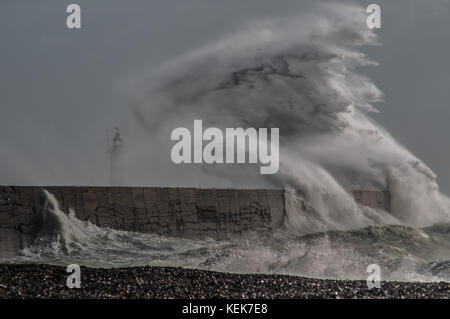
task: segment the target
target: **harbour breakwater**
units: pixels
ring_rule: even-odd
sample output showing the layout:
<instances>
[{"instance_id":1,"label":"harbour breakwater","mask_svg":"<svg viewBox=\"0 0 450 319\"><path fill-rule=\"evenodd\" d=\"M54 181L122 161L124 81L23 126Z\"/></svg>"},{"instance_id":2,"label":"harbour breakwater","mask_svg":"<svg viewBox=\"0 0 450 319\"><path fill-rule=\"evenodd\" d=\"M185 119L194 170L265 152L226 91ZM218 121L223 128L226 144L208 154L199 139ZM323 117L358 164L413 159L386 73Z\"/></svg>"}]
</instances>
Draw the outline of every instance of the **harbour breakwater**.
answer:
<instances>
[{"instance_id":1,"label":"harbour breakwater","mask_svg":"<svg viewBox=\"0 0 450 319\"><path fill-rule=\"evenodd\" d=\"M14 256L19 250L31 245L41 229L43 208L45 204L44 188L54 195L58 201L62 210L67 213L72 208L77 218L99 226L114 229L179 237L196 238L208 237L218 240L228 239L249 231L269 233L282 225L285 212L285 192L281 189L259 189L247 190L225 189L175 188L140 187L74 187L52 186L47 187L29 186L1 186L0 191L0 259ZM388 191L351 190L356 201L361 204L390 211L390 196Z\"/></svg>"}]
</instances>

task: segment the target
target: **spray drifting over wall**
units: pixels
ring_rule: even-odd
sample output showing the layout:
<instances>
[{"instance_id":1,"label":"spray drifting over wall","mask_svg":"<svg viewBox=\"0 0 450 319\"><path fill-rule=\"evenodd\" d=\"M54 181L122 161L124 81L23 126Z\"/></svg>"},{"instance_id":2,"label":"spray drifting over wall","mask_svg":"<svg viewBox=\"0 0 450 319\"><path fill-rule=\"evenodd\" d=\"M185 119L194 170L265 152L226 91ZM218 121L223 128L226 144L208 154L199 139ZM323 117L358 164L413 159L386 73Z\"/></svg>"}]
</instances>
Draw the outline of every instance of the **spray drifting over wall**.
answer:
<instances>
[{"instance_id":1,"label":"spray drifting over wall","mask_svg":"<svg viewBox=\"0 0 450 319\"><path fill-rule=\"evenodd\" d=\"M210 168L205 166L199 171L186 167L177 171L177 178L181 182L227 179L231 185L239 185L243 179L263 179L263 183L302 191L291 191L294 215L301 211L327 229L347 229L376 224L394 223L423 226L449 220L449 200L439 192L435 175L425 164L396 142L394 138L367 115L377 111L373 104L382 100L383 95L369 79L356 73L356 68L375 64L358 50L359 46L377 44L376 35L366 27L364 10L356 5L318 5L315 11L292 19L261 21L251 24L247 29L182 56L163 66L149 78L140 81L146 92L139 95L135 111L136 118L144 132L142 143L152 139L156 146L169 143L169 131L178 126L185 126L197 119L216 127L280 127L280 171L276 176L260 177L246 166L238 168L238 174L226 166ZM383 211L360 207L346 189L389 189L392 195L392 216ZM137 154L142 155L147 151L139 150Z\"/></svg>"}]
</instances>

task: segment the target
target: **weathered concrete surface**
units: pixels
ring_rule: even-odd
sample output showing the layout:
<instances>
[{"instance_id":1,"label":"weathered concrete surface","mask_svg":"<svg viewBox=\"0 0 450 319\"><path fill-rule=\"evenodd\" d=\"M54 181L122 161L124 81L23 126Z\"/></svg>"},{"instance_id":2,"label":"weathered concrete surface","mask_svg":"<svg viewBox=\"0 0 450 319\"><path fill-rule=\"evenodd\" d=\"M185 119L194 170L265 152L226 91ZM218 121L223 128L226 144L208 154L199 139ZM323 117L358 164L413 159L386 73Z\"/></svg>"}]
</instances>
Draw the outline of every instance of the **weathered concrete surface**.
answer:
<instances>
[{"instance_id":1,"label":"weathered concrete surface","mask_svg":"<svg viewBox=\"0 0 450 319\"><path fill-rule=\"evenodd\" d=\"M281 226L285 212L284 190L259 189L251 190L182 188L127 187L44 187L58 199L62 210L67 213L70 207L74 210L78 219L87 220L99 226L122 230L195 238L209 237L219 240L229 238L251 230L267 233ZM30 245L34 240L41 227L42 211L45 200L42 187L13 186L15 187L0 187L0 257L7 257L15 255L17 251ZM353 194L359 203L389 210L389 193L376 191L354 191Z\"/></svg>"},{"instance_id":2,"label":"weathered concrete surface","mask_svg":"<svg viewBox=\"0 0 450 319\"><path fill-rule=\"evenodd\" d=\"M356 202L370 207L377 208L385 210L389 212L391 211L391 197L389 191L367 190L352 190L351 192Z\"/></svg>"},{"instance_id":3,"label":"weathered concrete surface","mask_svg":"<svg viewBox=\"0 0 450 319\"><path fill-rule=\"evenodd\" d=\"M209 237L220 240L251 230L267 233L281 224L284 213L284 192L280 190L252 190L173 188L131 187L44 187L55 196L64 212L68 212L70 207L74 209L78 219L87 220L99 226L122 230L154 233L171 236L194 237ZM10 256L32 243L40 228L42 209L45 201L42 187L0 187L0 257Z\"/></svg>"},{"instance_id":4,"label":"weathered concrete surface","mask_svg":"<svg viewBox=\"0 0 450 319\"><path fill-rule=\"evenodd\" d=\"M28 187L19 189L11 187L0 187L0 257L8 257L14 255L19 250L30 245L33 241L37 233L40 222L40 215L38 209L37 198L33 189Z\"/></svg>"}]
</instances>

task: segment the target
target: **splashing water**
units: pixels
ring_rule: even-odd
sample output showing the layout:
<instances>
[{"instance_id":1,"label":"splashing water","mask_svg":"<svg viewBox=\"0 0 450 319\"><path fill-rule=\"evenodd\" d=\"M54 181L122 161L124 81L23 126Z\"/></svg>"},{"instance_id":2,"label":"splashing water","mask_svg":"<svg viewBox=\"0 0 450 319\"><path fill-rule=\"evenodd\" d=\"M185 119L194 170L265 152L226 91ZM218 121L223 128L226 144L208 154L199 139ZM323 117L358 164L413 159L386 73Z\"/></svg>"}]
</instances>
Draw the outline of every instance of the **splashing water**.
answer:
<instances>
[{"instance_id":1,"label":"splashing water","mask_svg":"<svg viewBox=\"0 0 450 319\"><path fill-rule=\"evenodd\" d=\"M68 215L61 211L55 197L46 191L46 203L44 207L42 229L33 245L21 251L19 256L7 262L20 263L27 262L56 264L65 266L72 263L93 267L126 267L150 265L155 266L176 266L239 273L258 273L299 275L323 278L358 279L366 278L366 266L375 263L381 265L383 280L432 281L441 280L450 281L450 225L442 225L429 228L419 229L403 226L373 226L357 230L341 231L328 231L309 233L293 224L278 230L269 238L250 233L238 238L226 241L173 238L149 234L121 231L98 227L87 221L78 220L72 210Z\"/></svg>"},{"instance_id":2,"label":"splashing water","mask_svg":"<svg viewBox=\"0 0 450 319\"><path fill-rule=\"evenodd\" d=\"M149 259L155 262L166 259L179 254L189 254L189 251L206 248L218 244L213 240L204 240L200 241L161 237L156 235L122 231L99 227L87 221L82 221L76 218L73 210L66 214L60 210L58 202L52 194L44 190L46 198L43 213L42 228L37 238L32 246L22 251L19 260L28 261L40 260L52 263L65 264L68 259L89 266L114 267L136 265L145 265ZM172 265L176 265L175 259Z\"/></svg>"},{"instance_id":3,"label":"splashing water","mask_svg":"<svg viewBox=\"0 0 450 319\"><path fill-rule=\"evenodd\" d=\"M320 277L345 278L366 278L366 266L375 263L381 265L383 279L410 280L450 280L450 200L439 192L436 176L427 166L402 146L368 115L376 110L373 104L382 100L383 95L369 79L356 73L356 68L375 64L357 49L361 46L376 44L376 35L365 26L365 12L356 5L327 5L292 19L274 20L258 22L236 35L230 36L180 57L163 66L149 78L138 79L132 87L141 86L144 93L137 93L134 111L137 120L135 145L128 145L129 157L137 171L127 174L135 185L153 180L168 185L175 180L179 186L197 181L210 186L244 187L250 180L259 185L286 188L286 213L283 226L268 239L249 234L236 240L221 241L172 238L100 228L61 212L54 198L47 192L47 204L44 213L44 228L33 246L24 250L14 262L26 261L65 264L75 262L89 266L110 267L147 265L168 265L236 272L284 273ZM196 119L203 119L204 126L225 127L280 127L280 172L275 176L262 176L248 167L202 166L198 168L149 169L148 163L167 163L168 139L172 128L189 126ZM359 206L346 189L385 189L391 192L391 212ZM160 151L154 152L143 146L150 143Z\"/></svg>"},{"instance_id":4,"label":"splashing water","mask_svg":"<svg viewBox=\"0 0 450 319\"><path fill-rule=\"evenodd\" d=\"M135 86L141 85L145 93L139 94L134 111L143 137L130 152L135 152L146 164L164 161L155 158L170 151L147 154L142 145L150 140L157 145L167 145L168 129L191 126L194 119L202 119L205 127L276 127L280 129L280 172L274 176L261 176L251 166L207 165L173 167L174 177L168 173L161 183L168 185L175 180L180 184L192 186L193 181L217 188L217 182L226 187L244 188L248 184L296 189L302 191L307 204L316 214L309 217L322 222L326 229L348 230L378 224L399 224L421 227L450 222L450 200L439 192L436 176L427 166L394 140L395 139L368 115L377 111L373 104L382 100L383 95L369 79L356 73L357 67L376 65L357 49L363 45L377 44L375 34L365 26L365 10L355 5L320 5L309 13L293 18L257 22L236 35L226 37L195 51L186 54L164 65L150 77L136 81ZM362 209L348 193L346 189L382 189L391 191L391 213ZM145 176L146 168L140 168L137 174ZM143 177L152 180L153 176Z\"/></svg>"}]
</instances>

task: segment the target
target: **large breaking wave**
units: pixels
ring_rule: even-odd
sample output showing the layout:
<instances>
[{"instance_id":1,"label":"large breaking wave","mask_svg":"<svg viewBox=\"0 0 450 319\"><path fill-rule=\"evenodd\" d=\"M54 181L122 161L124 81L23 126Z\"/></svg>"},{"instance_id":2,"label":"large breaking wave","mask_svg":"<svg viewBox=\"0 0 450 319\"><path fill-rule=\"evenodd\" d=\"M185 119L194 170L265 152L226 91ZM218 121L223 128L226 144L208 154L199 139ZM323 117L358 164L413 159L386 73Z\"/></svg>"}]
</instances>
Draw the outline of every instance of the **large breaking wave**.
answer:
<instances>
[{"instance_id":1,"label":"large breaking wave","mask_svg":"<svg viewBox=\"0 0 450 319\"><path fill-rule=\"evenodd\" d=\"M156 235L122 231L98 227L87 221L78 220L72 211L68 214L61 211L57 202L52 194L45 192L46 198L43 214L43 226L41 231L33 245L21 251L19 256L7 262L20 263L24 262L56 264L66 266L73 263L93 267L109 268L113 267L150 266L174 266L240 273L259 273L299 275L323 278L362 279L367 277L366 266L376 263L381 267L383 280L418 281L450 281L450 224L419 229L396 225L375 226L349 231L326 231L306 234L298 231L294 228L281 228L270 237L264 237L250 233L229 241L216 241L212 239L190 239L165 237Z\"/></svg>"},{"instance_id":2,"label":"large breaking wave","mask_svg":"<svg viewBox=\"0 0 450 319\"><path fill-rule=\"evenodd\" d=\"M280 127L280 172L274 176L262 176L250 166L216 165L174 167L177 183L189 186L201 181L213 187L218 185L213 182L227 180L229 186L242 188L251 180L273 186L301 190L307 203L327 228L344 230L365 227L376 224L398 224L422 227L450 221L449 199L440 193L435 174L420 160L398 143L395 139L370 117L370 113L377 111L374 105L384 97L370 79L357 73L357 68L375 64L359 51L360 46L377 44L375 34L366 27L366 12L356 5L318 5L315 11L292 18L257 22L247 29L180 57L163 66L149 78L133 83L142 85L145 93L140 94L134 109L137 120L145 132L141 143L137 143L141 158L149 162L142 145L152 139L158 145L167 144L170 129L181 126L191 127L194 119L202 119L205 127ZM391 210L389 214L361 208L348 193L347 189L388 189L392 196Z\"/></svg>"},{"instance_id":3,"label":"large breaking wave","mask_svg":"<svg viewBox=\"0 0 450 319\"><path fill-rule=\"evenodd\" d=\"M283 226L270 239L251 235L231 241L193 240L111 230L97 227L60 211L54 198L48 193L43 231L33 246L23 251L17 261L39 261L58 263L76 262L90 266L111 267L145 265L169 265L235 272L285 273L318 277L365 278L367 265L377 263L382 267L384 279L411 280L450 280L450 218L449 199L440 193L435 175L426 165L407 150L368 115L376 110L373 104L382 100L382 94L369 79L356 73L356 68L374 64L358 49L363 45L376 44L376 35L366 27L364 11L360 7L345 5L318 6L315 11L290 19L264 21L253 24L247 29L183 56L163 66L149 78L139 80L143 93L139 93L134 111L142 133L128 149L140 176L150 179L157 174L158 159L169 138L168 130L181 126L189 127L195 118L216 127L280 127L280 172L274 176L262 176L247 166L234 169L222 166L202 166L200 170L192 168L176 170L176 183L192 185L193 181L209 181L212 187L217 180L228 180L230 186L243 187L247 181L264 179L264 184L285 188L287 213ZM391 191L391 212L357 205L347 189L385 189ZM152 143L159 152L148 152L147 143ZM144 167L139 166L139 159L145 159ZM168 172L166 185L173 181Z\"/></svg>"}]
</instances>

